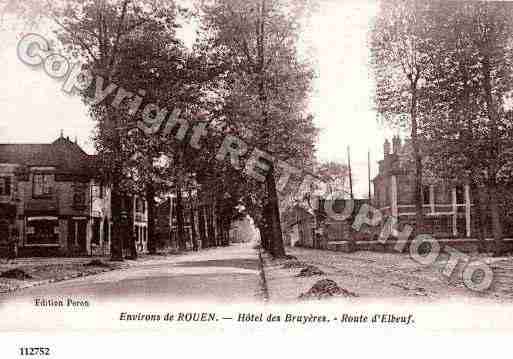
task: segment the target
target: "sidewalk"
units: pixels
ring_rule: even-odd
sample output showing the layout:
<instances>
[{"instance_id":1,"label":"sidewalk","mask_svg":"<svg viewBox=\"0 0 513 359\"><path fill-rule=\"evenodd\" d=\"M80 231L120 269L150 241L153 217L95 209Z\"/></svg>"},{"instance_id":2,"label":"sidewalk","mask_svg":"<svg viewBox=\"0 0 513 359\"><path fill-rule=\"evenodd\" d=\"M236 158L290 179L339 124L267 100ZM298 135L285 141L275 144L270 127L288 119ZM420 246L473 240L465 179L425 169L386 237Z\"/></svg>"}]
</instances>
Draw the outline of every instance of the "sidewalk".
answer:
<instances>
[{"instance_id":1,"label":"sidewalk","mask_svg":"<svg viewBox=\"0 0 513 359\"><path fill-rule=\"evenodd\" d=\"M0 259L0 293L4 293L66 280L93 275L119 269L125 268L130 264L110 262L108 258L92 257L85 257L81 258L20 258L13 260Z\"/></svg>"},{"instance_id":2,"label":"sidewalk","mask_svg":"<svg viewBox=\"0 0 513 359\"><path fill-rule=\"evenodd\" d=\"M81 277L89 276L112 271L124 269L144 263L163 261L172 256L177 256L181 253L166 253L164 254L151 255L145 254L139 255L138 260L126 260L122 262L111 262L109 256L101 257L97 256L91 257L41 257L19 258L12 260L0 258L0 293L6 293L21 289L34 287Z\"/></svg>"},{"instance_id":3,"label":"sidewalk","mask_svg":"<svg viewBox=\"0 0 513 359\"><path fill-rule=\"evenodd\" d=\"M272 260L268 255L264 255L265 273L271 302L297 302L302 294L307 293L318 281L327 279L332 280L342 289L355 294L358 298L351 300L380 299L378 300L397 299L430 302L460 298L470 298L512 302L513 297L513 260L507 258L482 260L490 263L495 274L494 282L491 289L484 293L476 293L466 288L462 282L459 268L449 280L440 273L445 263L444 259L432 266L423 266L413 261L407 255L390 253L358 252L349 254L338 252L297 248L288 248L286 253L298 259L280 260ZM313 266L305 276L298 276L301 271L309 266ZM315 273L314 268L321 272Z\"/></svg>"}]
</instances>

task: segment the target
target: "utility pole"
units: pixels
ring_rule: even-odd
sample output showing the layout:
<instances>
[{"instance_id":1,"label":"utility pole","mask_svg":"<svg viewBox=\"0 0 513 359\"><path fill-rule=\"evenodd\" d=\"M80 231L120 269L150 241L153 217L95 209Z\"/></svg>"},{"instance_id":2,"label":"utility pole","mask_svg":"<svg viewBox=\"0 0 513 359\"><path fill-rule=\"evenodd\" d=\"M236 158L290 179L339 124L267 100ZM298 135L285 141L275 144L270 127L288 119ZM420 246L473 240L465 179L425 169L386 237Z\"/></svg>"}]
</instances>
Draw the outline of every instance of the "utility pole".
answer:
<instances>
[{"instance_id":1,"label":"utility pole","mask_svg":"<svg viewBox=\"0 0 513 359\"><path fill-rule=\"evenodd\" d=\"M369 149L368 156L368 191L369 205L371 202L372 197L371 188L371 153Z\"/></svg>"},{"instance_id":2,"label":"utility pole","mask_svg":"<svg viewBox=\"0 0 513 359\"><path fill-rule=\"evenodd\" d=\"M354 199L353 184L352 174L351 157L351 153L350 146L347 147L348 163L349 174L350 188L350 193L351 199Z\"/></svg>"}]
</instances>

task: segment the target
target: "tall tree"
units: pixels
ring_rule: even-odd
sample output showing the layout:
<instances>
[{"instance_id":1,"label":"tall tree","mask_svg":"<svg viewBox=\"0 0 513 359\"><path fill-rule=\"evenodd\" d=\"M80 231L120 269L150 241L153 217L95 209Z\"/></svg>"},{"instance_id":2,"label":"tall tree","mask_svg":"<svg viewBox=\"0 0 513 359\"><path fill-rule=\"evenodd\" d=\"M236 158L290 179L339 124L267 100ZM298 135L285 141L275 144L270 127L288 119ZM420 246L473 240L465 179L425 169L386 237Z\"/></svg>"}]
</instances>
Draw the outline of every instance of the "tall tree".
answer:
<instances>
[{"instance_id":1,"label":"tall tree","mask_svg":"<svg viewBox=\"0 0 513 359\"><path fill-rule=\"evenodd\" d=\"M371 48L372 62L376 84L376 94L375 99L377 111L385 121L394 125L404 126L410 129L415 162L415 172L414 191L416 214L416 230L420 232L423 224L422 182L423 167L421 147L422 138L419 109L419 104L422 99L422 87L425 83L430 64L430 53L435 45L429 36L429 32L433 24L428 14L430 9L436 2L426 2L418 0L401 0L397 1L380 1L380 9L372 30Z\"/></svg>"},{"instance_id":2,"label":"tall tree","mask_svg":"<svg viewBox=\"0 0 513 359\"><path fill-rule=\"evenodd\" d=\"M430 167L438 173L450 178L463 178L469 182L475 194L474 199L477 210L478 221L484 225L481 213L482 204L481 199L487 197L495 242L495 251L498 256L502 253L502 235L501 213L498 195L498 187L505 167L511 160L508 150L511 146L511 126L505 106L507 95L511 86L511 63L509 47L512 37L512 29L507 20L513 9L508 3L471 3L455 2L440 5L435 16L439 28L433 35L439 45L432 55L433 66L426 89L429 99L429 114L426 118L424 129L430 150ZM484 233L480 233L480 238L484 237ZM487 191L487 196L483 195Z\"/></svg>"},{"instance_id":3,"label":"tall tree","mask_svg":"<svg viewBox=\"0 0 513 359\"><path fill-rule=\"evenodd\" d=\"M87 66L96 80L95 85L108 85L127 78L132 79L137 74L126 71L121 60L134 39L143 36L145 32L159 28L161 33L165 31L172 32L176 14L176 9L173 2L134 0L110 1L96 0L85 1L67 0L59 7L48 2L47 14L59 28L57 32L59 39L71 53L78 53L79 57L86 60ZM108 100L99 104L90 102L89 97L92 93L83 93L85 101L90 105L91 115L98 121L97 146L103 165L104 174L112 186L112 205L113 235L111 241L111 254L113 260L122 260L122 242L124 234L121 225L124 221L122 198L127 194L123 184L125 163L127 159L122 129L126 120L125 113L110 106L113 97L109 95ZM100 76L103 83L98 83ZM125 80L122 85L128 85Z\"/></svg>"},{"instance_id":4,"label":"tall tree","mask_svg":"<svg viewBox=\"0 0 513 359\"><path fill-rule=\"evenodd\" d=\"M220 94L224 101L221 115L233 134L277 159L284 161L294 160L302 165L311 161L316 133L311 117L306 112L306 102L310 89L313 73L309 64L299 57L297 50L301 5L305 2L293 2L282 0L215 0L201 7L204 35L200 40L200 45L229 65L229 70L221 81L225 84L224 92ZM270 236L269 249L274 256L281 257L285 255L280 221L279 198L276 183L277 169L269 162L270 168L265 177L266 204L262 213L269 230L264 230Z\"/></svg>"}]
</instances>

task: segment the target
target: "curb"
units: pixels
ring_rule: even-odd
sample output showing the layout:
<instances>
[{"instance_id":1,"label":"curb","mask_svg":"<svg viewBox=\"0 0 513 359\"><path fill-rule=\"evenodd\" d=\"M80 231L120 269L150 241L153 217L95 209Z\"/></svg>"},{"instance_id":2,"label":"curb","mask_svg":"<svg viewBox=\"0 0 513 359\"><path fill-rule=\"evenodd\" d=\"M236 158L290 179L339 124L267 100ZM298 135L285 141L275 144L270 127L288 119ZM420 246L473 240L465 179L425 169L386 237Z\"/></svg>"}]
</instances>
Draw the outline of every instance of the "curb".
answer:
<instances>
[{"instance_id":1,"label":"curb","mask_svg":"<svg viewBox=\"0 0 513 359\"><path fill-rule=\"evenodd\" d=\"M60 278L54 278L23 285L13 288L8 288L10 289L0 291L0 295L11 294L18 291L26 289L38 287L54 283L62 282L74 279L96 275L114 271L122 269L124 268L111 268L109 269L105 269L92 273L79 273L67 276Z\"/></svg>"},{"instance_id":2,"label":"curb","mask_svg":"<svg viewBox=\"0 0 513 359\"><path fill-rule=\"evenodd\" d=\"M265 271L265 267L262 255L262 248L258 248L258 252L260 267L260 274L261 280L262 294L264 302L268 302L269 300L269 293L267 281Z\"/></svg>"}]
</instances>

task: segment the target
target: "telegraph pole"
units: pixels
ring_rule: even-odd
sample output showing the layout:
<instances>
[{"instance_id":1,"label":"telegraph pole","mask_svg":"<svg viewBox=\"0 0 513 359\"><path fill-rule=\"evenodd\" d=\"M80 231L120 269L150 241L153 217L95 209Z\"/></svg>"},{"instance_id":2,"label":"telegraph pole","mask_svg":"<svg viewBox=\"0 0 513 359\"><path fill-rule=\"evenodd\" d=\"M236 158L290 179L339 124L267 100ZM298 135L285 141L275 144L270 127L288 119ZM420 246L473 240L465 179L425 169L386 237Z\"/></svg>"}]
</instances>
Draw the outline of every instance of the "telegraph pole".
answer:
<instances>
[{"instance_id":1,"label":"telegraph pole","mask_svg":"<svg viewBox=\"0 0 513 359\"><path fill-rule=\"evenodd\" d=\"M371 154L369 149L368 156L368 193L369 203L371 203L372 196L371 189Z\"/></svg>"},{"instance_id":2,"label":"telegraph pole","mask_svg":"<svg viewBox=\"0 0 513 359\"><path fill-rule=\"evenodd\" d=\"M352 172L351 159L351 153L350 146L347 147L348 163L349 174L350 188L350 193L351 199L354 199L353 184Z\"/></svg>"}]
</instances>

